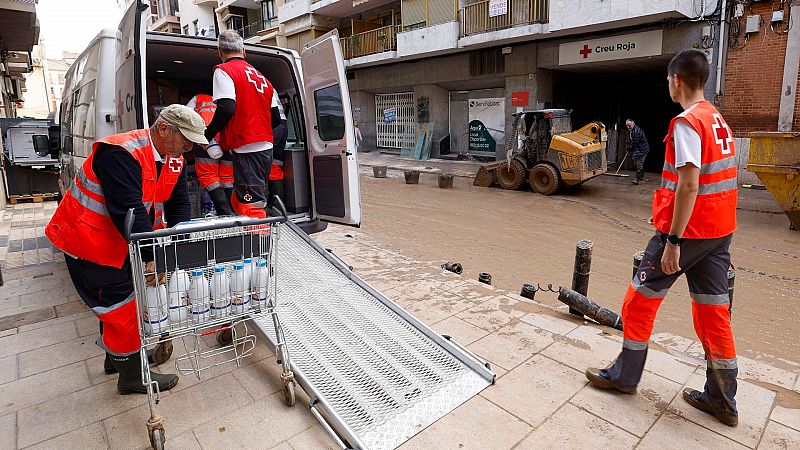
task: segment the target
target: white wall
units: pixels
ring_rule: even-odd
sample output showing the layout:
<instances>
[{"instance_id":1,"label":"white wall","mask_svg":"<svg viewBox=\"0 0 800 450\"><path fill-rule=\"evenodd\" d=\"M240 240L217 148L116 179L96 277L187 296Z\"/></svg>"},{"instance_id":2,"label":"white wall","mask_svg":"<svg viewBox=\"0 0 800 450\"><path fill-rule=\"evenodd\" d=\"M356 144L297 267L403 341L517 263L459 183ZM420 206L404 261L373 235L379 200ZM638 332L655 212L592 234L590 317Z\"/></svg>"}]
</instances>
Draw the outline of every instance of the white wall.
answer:
<instances>
[{"instance_id":1,"label":"white wall","mask_svg":"<svg viewBox=\"0 0 800 450\"><path fill-rule=\"evenodd\" d=\"M626 22L631 25L648 21L660 16L665 17L681 15L693 17L701 2L694 0L555 0L550 0L549 15L549 31L553 32L615 22ZM712 12L715 5L715 1L707 1L707 13Z\"/></svg>"},{"instance_id":2,"label":"white wall","mask_svg":"<svg viewBox=\"0 0 800 450\"><path fill-rule=\"evenodd\" d=\"M210 30L214 28L214 13L213 8L205 5L201 6L195 5L193 0L180 0L179 6L180 12L180 18L181 28L188 25L190 34L194 34L193 25L193 21L198 19L198 29L200 30L204 28ZM215 37L218 30L217 30L211 35L205 35L208 37Z\"/></svg>"},{"instance_id":3,"label":"white wall","mask_svg":"<svg viewBox=\"0 0 800 450\"><path fill-rule=\"evenodd\" d=\"M458 42L459 28L459 22L455 21L433 26L421 28L397 34L397 49L398 57L427 54L432 55L445 50L451 49L456 47Z\"/></svg>"}]
</instances>

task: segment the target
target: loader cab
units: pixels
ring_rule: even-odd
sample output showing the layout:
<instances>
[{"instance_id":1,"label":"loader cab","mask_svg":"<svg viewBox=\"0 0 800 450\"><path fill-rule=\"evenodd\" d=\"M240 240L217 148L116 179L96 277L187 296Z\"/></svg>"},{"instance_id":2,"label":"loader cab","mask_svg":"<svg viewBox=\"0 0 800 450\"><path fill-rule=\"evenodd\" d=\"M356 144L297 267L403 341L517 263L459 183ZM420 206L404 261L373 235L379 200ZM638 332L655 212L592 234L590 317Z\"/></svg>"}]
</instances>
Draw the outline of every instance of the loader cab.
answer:
<instances>
[{"instance_id":1,"label":"loader cab","mask_svg":"<svg viewBox=\"0 0 800 450\"><path fill-rule=\"evenodd\" d=\"M282 48L245 44L246 59L272 83L286 112L289 131L284 159L285 187L284 202L293 220L310 232L323 230L328 222L359 226L361 221L360 192L349 94L338 36L335 30L306 45L301 54ZM145 21L149 7L138 0L129 8L115 33L115 52L100 64L111 71L104 74L114 85L109 119L114 128L95 135L94 139L110 134L150 127L163 107L173 103L185 104L195 95L201 93L212 94L212 80L214 67L221 62L217 53L216 39L145 31ZM62 117L66 117L73 105L62 106ZM192 155L187 155L187 162L192 163Z\"/></svg>"},{"instance_id":2,"label":"loader cab","mask_svg":"<svg viewBox=\"0 0 800 450\"><path fill-rule=\"evenodd\" d=\"M539 160L543 159L549 148L553 136L571 132L572 128L570 110L562 109L548 109L544 110L524 111L513 114L519 123L518 132L521 138L529 138L535 154L528 154L528 163L532 166Z\"/></svg>"}]
</instances>

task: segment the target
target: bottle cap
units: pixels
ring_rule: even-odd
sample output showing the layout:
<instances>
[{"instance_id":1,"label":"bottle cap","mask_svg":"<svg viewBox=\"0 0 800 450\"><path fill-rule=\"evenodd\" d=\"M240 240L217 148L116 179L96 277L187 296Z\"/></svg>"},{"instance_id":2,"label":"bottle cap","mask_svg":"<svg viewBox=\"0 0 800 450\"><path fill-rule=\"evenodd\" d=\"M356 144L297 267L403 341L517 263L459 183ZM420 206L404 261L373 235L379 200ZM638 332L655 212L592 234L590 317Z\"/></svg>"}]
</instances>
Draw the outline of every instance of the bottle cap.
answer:
<instances>
[{"instance_id":1,"label":"bottle cap","mask_svg":"<svg viewBox=\"0 0 800 450\"><path fill-rule=\"evenodd\" d=\"M202 269L193 269L192 272L192 276L197 277L205 275Z\"/></svg>"},{"instance_id":2,"label":"bottle cap","mask_svg":"<svg viewBox=\"0 0 800 450\"><path fill-rule=\"evenodd\" d=\"M235 263L234 264L234 270L243 270L244 266L243 263L237 262Z\"/></svg>"},{"instance_id":3,"label":"bottle cap","mask_svg":"<svg viewBox=\"0 0 800 450\"><path fill-rule=\"evenodd\" d=\"M224 266L220 264L221 265L216 265L214 268L214 272L216 273L220 273L225 271L225 267Z\"/></svg>"},{"instance_id":4,"label":"bottle cap","mask_svg":"<svg viewBox=\"0 0 800 450\"><path fill-rule=\"evenodd\" d=\"M258 266L261 267L266 267L266 260L264 259L260 259L258 263Z\"/></svg>"},{"instance_id":5,"label":"bottle cap","mask_svg":"<svg viewBox=\"0 0 800 450\"><path fill-rule=\"evenodd\" d=\"M244 264L250 264L252 261L252 259L250 258L245 258L243 261Z\"/></svg>"}]
</instances>

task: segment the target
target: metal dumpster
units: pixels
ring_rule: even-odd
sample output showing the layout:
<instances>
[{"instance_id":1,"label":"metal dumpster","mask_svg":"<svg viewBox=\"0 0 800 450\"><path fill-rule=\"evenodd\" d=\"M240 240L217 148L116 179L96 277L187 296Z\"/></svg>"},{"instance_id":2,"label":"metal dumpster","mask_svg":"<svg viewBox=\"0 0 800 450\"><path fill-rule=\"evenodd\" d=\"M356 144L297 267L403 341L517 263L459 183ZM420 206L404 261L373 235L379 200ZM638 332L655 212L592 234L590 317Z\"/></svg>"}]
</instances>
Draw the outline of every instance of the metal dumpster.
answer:
<instances>
[{"instance_id":1,"label":"metal dumpster","mask_svg":"<svg viewBox=\"0 0 800 450\"><path fill-rule=\"evenodd\" d=\"M800 133L770 132L755 132L750 134L750 149L748 165L748 170L755 173L786 214L796 229L800 229Z\"/></svg>"}]
</instances>

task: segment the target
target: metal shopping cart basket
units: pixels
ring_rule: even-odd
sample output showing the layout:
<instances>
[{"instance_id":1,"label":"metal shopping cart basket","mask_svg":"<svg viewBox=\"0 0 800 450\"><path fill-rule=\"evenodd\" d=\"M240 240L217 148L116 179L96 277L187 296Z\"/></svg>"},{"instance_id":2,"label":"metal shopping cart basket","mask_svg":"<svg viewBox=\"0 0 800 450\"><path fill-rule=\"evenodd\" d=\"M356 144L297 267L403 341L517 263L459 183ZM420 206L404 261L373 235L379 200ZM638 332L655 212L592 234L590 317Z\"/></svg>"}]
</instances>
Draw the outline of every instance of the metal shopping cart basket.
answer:
<instances>
[{"instance_id":1,"label":"metal shopping cart basket","mask_svg":"<svg viewBox=\"0 0 800 450\"><path fill-rule=\"evenodd\" d=\"M282 365L281 377L287 402L291 407L295 402L295 383L283 332L275 307L277 300L276 277L273 269L282 225L287 221L285 209L282 216L263 219L241 217L205 218L182 223L171 228L144 233L130 233L134 213L130 210L126 222L141 341L143 381L147 388L150 416L146 426L153 449L163 449L165 440L164 419L157 414L156 406L159 402L159 386L151 380L149 363L145 353L147 349L173 342L182 344L183 350L175 360L176 369L183 375L193 374L200 379L204 371L221 364L237 363L254 352L257 334L251 332L246 323L253 319L271 320L277 340L275 347L276 360ZM241 279L248 276L245 264L249 265L249 283L242 283ZM152 257L155 264L146 264Z\"/></svg>"}]
</instances>

